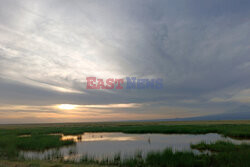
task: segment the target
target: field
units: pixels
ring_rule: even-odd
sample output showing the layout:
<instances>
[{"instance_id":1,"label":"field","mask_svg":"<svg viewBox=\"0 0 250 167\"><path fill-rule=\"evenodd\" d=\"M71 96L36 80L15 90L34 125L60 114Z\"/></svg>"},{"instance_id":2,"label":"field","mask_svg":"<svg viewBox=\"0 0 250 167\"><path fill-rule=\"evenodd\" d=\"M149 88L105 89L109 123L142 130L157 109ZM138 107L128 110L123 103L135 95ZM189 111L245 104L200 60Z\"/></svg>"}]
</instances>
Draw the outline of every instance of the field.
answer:
<instances>
[{"instance_id":1,"label":"field","mask_svg":"<svg viewBox=\"0 0 250 167\"><path fill-rule=\"evenodd\" d=\"M48 166L52 167L67 166L71 167L76 166L166 166L173 167L178 166L182 167L197 166L250 166L250 145L244 144L238 145L228 142L219 141L215 143L207 144L202 142L191 146L193 148L201 151L208 150L212 152L211 154L200 154L198 155L191 152L173 152L170 148L162 152L153 152L147 155L145 159L139 154L130 159L122 160L117 155L113 160L109 160L98 162L92 159L84 158L84 157L78 162L66 161L61 159L55 160L36 160L32 161L23 159L18 156L20 150L29 150L42 151L51 148L58 148L62 146L75 144L73 140L62 141L58 135L48 135L58 133L67 135L72 134L81 134L85 132L112 132L135 133L151 133L174 134L195 134L218 133L232 138L243 139L250 139L250 121L195 121L191 122L122 122L90 123L78 123L56 124L52 124L0 125L0 167L5 166L35 166ZM30 135L30 137L18 137L21 135Z\"/></svg>"}]
</instances>

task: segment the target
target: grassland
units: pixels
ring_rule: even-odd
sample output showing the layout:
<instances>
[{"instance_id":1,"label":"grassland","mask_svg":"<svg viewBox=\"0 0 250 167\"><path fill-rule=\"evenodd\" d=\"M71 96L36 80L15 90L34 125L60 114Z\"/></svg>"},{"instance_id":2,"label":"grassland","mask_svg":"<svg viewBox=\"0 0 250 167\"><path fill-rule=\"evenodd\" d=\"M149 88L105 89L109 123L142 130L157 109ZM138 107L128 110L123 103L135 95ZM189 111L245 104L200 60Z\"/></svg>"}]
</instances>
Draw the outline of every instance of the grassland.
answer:
<instances>
[{"instance_id":1,"label":"grassland","mask_svg":"<svg viewBox=\"0 0 250 167\"><path fill-rule=\"evenodd\" d=\"M144 122L96 123L83 123L79 124L75 123L69 124L54 124L20 125L4 125L0 126L0 165L7 162L8 166L18 164L15 166L32 166L36 166L54 166L52 165L61 166L103 165L124 166L168 166L172 167L179 166L183 167L188 166L250 166L250 145L235 145L231 143L219 142L210 144L200 143L196 145L192 145L192 148L200 150L208 150L217 153L213 153L210 155L205 154L199 155L195 155L191 152L175 152L175 153L168 149L163 152L158 152L150 153L144 160L139 156L122 161L116 156L113 161L108 161L100 163L93 160L85 159L78 163L73 162L57 161L48 162L46 161L38 161L32 162L18 159L18 154L20 150L45 150L49 148L57 148L66 145L74 144L74 141L61 141L59 136L49 135L47 134L61 133L66 135L73 134L81 134L85 132L112 132L135 133L153 133L176 134L195 134L216 133L235 138L246 139L250 139L250 121L208 121L206 122ZM30 137L18 137L21 135L30 135Z\"/></svg>"},{"instance_id":2,"label":"grassland","mask_svg":"<svg viewBox=\"0 0 250 167\"><path fill-rule=\"evenodd\" d=\"M49 161L31 160L24 161L16 160L8 161L10 160L0 160L0 167L112 167L112 165L108 165L92 164L84 164L76 163L78 164L72 163L63 163L59 161Z\"/></svg>"}]
</instances>

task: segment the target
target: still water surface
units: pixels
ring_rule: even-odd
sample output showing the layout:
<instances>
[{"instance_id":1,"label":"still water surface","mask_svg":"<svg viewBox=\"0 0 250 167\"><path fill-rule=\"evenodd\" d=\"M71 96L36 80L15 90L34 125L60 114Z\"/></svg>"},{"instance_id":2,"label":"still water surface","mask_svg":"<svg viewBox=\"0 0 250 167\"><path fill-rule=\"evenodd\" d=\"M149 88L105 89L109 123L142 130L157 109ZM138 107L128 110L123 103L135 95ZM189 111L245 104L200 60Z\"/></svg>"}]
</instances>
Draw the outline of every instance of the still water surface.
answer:
<instances>
[{"instance_id":1,"label":"still water surface","mask_svg":"<svg viewBox=\"0 0 250 167\"><path fill-rule=\"evenodd\" d=\"M43 152L26 151L22 151L21 154L24 158L29 159L52 159L60 157L64 159L79 160L81 157L86 156L98 160L107 159L105 158L111 159L118 154L123 158L128 158L140 152L144 158L148 152L155 151L162 151L167 148L170 148L174 151L192 151L198 154L201 152L194 150L190 149L190 144L196 144L202 141L209 143L214 142L219 140L230 141L237 144L244 143L250 143L250 140L238 140L223 136L215 133L203 134L199 135L185 134L135 134L113 133L83 133L85 134L75 136L71 135L53 134L54 135L62 135L61 140L67 140L72 139L76 141L75 145L64 147L57 149L50 149Z\"/></svg>"}]
</instances>

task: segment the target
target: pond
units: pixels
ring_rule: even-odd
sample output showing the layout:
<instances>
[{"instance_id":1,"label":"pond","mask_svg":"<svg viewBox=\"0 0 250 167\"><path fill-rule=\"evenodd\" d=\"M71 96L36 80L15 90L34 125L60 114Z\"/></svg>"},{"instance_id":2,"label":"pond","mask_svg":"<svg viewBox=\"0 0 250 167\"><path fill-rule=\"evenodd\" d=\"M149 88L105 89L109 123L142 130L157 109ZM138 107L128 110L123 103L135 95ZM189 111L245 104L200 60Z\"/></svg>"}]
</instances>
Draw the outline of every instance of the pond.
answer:
<instances>
[{"instance_id":1,"label":"pond","mask_svg":"<svg viewBox=\"0 0 250 167\"><path fill-rule=\"evenodd\" d=\"M238 140L223 136L219 134L213 133L197 135L187 134L136 134L114 133L85 133L81 135L72 135L52 134L55 135L61 135L61 140L67 140L72 139L76 141L75 145L64 147L57 149L50 149L42 152L26 151L21 151L21 156L27 159L51 159L60 158L74 160L78 160L83 157L88 157L97 160L110 159L119 154L122 159L132 157L136 154L140 153L144 158L149 152L156 151L162 151L167 148L170 148L174 151L192 151L197 154L201 153L197 150L190 149L190 144L196 144L202 141L209 143L214 142L219 140L230 141L236 144L245 143L250 143L250 140Z\"/></svg>"}]
</instances>

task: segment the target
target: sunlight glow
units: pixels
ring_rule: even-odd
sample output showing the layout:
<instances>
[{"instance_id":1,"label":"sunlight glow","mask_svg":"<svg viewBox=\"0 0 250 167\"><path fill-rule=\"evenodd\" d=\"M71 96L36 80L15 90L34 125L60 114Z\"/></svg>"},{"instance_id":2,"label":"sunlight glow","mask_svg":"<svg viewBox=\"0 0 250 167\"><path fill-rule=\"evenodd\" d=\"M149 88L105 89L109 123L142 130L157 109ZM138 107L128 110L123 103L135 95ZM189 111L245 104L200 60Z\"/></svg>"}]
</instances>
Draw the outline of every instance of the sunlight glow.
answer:
<instances>
[{"instance_id":1,"label":"sunlight glow","mask_svg":"<svg viewBox=\"0 0 250 167\"><path fill-rule=\"evenodd\" d=\"M58 105L58 108L61 109L68 110L72 110L76 108L77 106L78 105L66 104L62 104Z\"/></svg>"}]
</instances>

